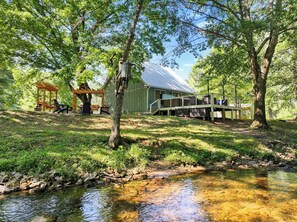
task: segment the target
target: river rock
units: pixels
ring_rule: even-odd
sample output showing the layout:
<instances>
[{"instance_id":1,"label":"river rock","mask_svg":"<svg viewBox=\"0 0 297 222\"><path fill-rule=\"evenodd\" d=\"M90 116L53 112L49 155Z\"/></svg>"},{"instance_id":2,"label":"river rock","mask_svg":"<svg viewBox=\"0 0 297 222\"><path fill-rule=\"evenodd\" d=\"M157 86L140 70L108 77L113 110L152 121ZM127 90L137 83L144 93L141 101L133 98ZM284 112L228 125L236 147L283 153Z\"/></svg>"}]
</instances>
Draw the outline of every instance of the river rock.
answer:
<instances>
[{"instance_id":1,"label":"river rock","mask_svg":"<svg viewBox=\"0 0 297 222\"><path fill-rule=\"evenodd\" d=\"M62 182L63 181L63 177L61 176L58 176L54 177L55 180L59 182Z\"/></svg>"},{"instance_id":2,"label":"river rock","mask_svg":"<svg viewBox=\"0 0 297 222\"><path fill-rule=\"evenodd\" d=\"M57 220L58 219L52 216L37 216L35 217L30 221L33 222L53 222Z\"/></svg>"},{"instance_id":3,"label":"river rock","mask_svg":"<svg viewBox=\"0 0 297 222\"><path fill-rule=\"evenodd\" d=\"M77 180L76 185L82 185L83 184L83 180L82 179L78 179L78 182Z\"/></svg>"},{"instance_id":4,"label":"river rock","mask_svg":"<svg viewBox=\"0 0 297 222\"><path fill-rule=\"evenodd\" d=\"M35 182L30 184L29 187L31 189L35 188L40 186L41 182L39 181L40 182Z\"/></svg>"},{"instance_id":5,"label":"river rock","mask_svg":"<svg viewBox=\"0 0 297 222\"><path fill-rule=\"evenodd\" d=\"M42 182L39 187L40 191L44 191L47 187L47 183L43 182Z\"/></svg>"},{"instance_id":6,"label":"river rock","mask_svg":"<svg viewBox=\"0 0 297 222\"><path fill-rule=\"evenodd\" d=\"M20 181L23 177L24 176L20 173L15 173L13 176L15 180Z\"/></svg>"},{"instance_id":7,"label":"river rock","mask_svg":"<svg viewBox=\"0 0 297 222\"><path fill-rule=\"evenodd\" d=\"M238 169L248 169L250 168L246 165L240 165L239 164Z\"/></svg>"},{"instance_id":8,"label":"river rock","mask_svg":"<svg viewBox=\"0 0 297 222\"><path fill-rule=\"evenodd\" d=\"M14 180L12 180L8 181L5 185L7 187L11 189L12 190L17 190L15 189L19 188L19 182L18 182Z\"/></svg>"},{"instance_id":9,"label":"river rock","mask_svg":"<svg viewBox=\"0 0 297 222\"><path fill-rule=\"evenodd\" d=\"M2 175L4 176L0 176L0 183L3 183L8 182L9 178L8 175Z\"/></svg>"},{"instance_id":10,"label":"river rock","mask_svg":"<svg viewBox=\"0 0 297 222\"><path fill-rule=\"evenodd\" d=\"M133 180L142 180L147 179L148 175L146 174L136 174L138 175L133 175Z\"/></svg>"},{"instance_id":11,"label":"river rock","mask_svg":"<svg viewBox=\"0 0 297 222\"><path fill-rule=\"evenodd\" d=\"M28 183L24 182L26 183L21 183L20 186L20 190L25 190L29 189L29 187Z\"/></svg>"},{"instance_id":12,"label":"river rock","mask_svg":"<svg viewBox=\"0 0 297 222\"><path fill-rule=\"evenodd\" d=\"M12 192L13 190L5 186L1 185L0 186L0 194L8 194Z\"/></svg>"}]
</instances>

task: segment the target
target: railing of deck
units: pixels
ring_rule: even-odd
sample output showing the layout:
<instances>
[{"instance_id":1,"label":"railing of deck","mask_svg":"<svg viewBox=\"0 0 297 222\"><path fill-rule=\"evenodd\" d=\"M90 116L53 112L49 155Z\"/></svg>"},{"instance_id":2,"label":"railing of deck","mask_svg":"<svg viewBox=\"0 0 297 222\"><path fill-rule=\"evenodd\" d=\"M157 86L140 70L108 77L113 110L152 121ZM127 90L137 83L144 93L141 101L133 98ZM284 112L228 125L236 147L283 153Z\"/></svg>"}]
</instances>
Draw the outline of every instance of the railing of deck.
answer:
<instances>
[{"instance_id":1,"label":"railing of deck","mask_svg":"<svg viewBox=\"0 0 297 222\"><path fill-rule=\"evenodd\" d=\"M241 107L241 103L240 99L224 96L217 94L212 94L204 96L200 95L187 96L164 99L159 99L150 104L150 113L152 113L162 108L184 107L190 106L205 105L214 105L229 106L238 108Z\"/></svg>"}]
</instances>

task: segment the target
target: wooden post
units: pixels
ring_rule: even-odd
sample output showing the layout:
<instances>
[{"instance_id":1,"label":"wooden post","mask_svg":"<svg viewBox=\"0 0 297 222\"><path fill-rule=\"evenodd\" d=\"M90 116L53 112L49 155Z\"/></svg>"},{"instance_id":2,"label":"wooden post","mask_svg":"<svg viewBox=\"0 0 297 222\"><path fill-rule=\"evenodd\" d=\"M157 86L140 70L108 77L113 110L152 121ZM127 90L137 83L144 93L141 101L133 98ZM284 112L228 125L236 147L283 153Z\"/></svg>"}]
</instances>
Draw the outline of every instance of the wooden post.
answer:
<instances>
[{"instance_id":1,"label":"wooden post","mask_svg":"<svg viewBox=\"0 0 297 222\"><path fill-rule=\"evenodd\" d=\"M104 107L105 106L104 101L104 93L102 93L101 96L101 107Z\"/></svg>"},{"instance_id":2,"label":"wooden post","mask_svg":"<svg viewBox=\"0 0 297 222\"><path fill-rule=\"evenodd\" d=\"M223 107L222 112L222 118L225 122L226 117L225 110Z\"/></svg>"},{"instance_id":3,"label":"wooden post","mask_svg":"<svg viewBox=\"0 0 297 222\"><path fill-rule=\"evenodd\" d=\"M214 97L211 93L211 121L214 121Z\"/></svg>"},{"instance_id":4,"label":"wooden post","mask_svg":"<svg viewBox=\"0 0 297 222\"><path fill-rule=\"evenodd\" d=\"M233 117L233 109L231 109L231 120L235 119Z\"/></svg>"},{"instance_id":5,"label":"wooden post","mask_svg":"<svg viewBox=\"0 0 297 222\"><path fill-rule=\"evenodd\" d=\"M184 97L182 97L182 107L184 107Z\"/></svg>"},{"instance_id":6,"label":"wooden post","mask_svg":"<svg viewBox=\"0 0 297 222\"><path fill-rule=\"evenodd\" d=\"M42 102L43 106L42 104L42 110L45 111L45 104L46 100L45 102L46 96L46 91L44 88L43 91L44 89L43 94L43 104Z\"/></svg>"},{"instance_id":7,"label":"wooden post","mask_svg":"<svg viewBox=\"0 0 297 222\"><path fill-rule=\"evenodd\" d=\"M49 104L51 107L52 103L52 91L50 89L50 102ZM50 108L50 112L51 110L53 108Z\"/></svg>"},{"instance_id":8,"label":"wooden post","mask_svg":"<svg viewBox=\"0 0 297 222\"><path fill-rule=\"evenodd\" d=\"M211 121L214 121L214 108L212 104L211 106L211 114L210 112L211 116Z\"/></svg>"},{"instance_id":9,"label":"wooden post","mask_svg":"<svg viewBox=\"0 0 297 222\"><path fill-rule=\"evenodd\" d=\"M76 95L77 94L73 93L73 104L72 105L74 114L76 111Z\"/></svg>"}]
</instances>

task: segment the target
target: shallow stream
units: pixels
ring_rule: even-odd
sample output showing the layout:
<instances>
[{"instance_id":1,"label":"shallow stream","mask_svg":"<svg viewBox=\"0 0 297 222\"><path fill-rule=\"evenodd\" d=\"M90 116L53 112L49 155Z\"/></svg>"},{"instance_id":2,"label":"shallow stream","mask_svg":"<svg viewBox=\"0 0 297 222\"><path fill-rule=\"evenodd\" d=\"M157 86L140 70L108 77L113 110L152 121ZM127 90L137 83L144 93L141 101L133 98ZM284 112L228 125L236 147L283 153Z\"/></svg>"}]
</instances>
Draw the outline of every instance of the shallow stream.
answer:
<instances>
[{"instance_id":1,"label":"shallow stream","mask_svg":"<svg viewBox=\"0 0 297 222\"><path fill-rule=\"evenodd\" d=\"M172 176L166 179L155 179L140 181L135 181L122 185L115 185L93 188L71 188L60 191L33 195L23 194L16 194L0 197L0 221L18 222L35 221L41 221L45 217L52 221L72 221L98 221L103 222L132 221L155 222L195 221L199 222L214 221L232 221L236 222L245 221L257 222L262 221L268 222L297 221L297 174L283 171L252 171L245 171L212 172L192 175Z\"/></svg>"}]
</instances>

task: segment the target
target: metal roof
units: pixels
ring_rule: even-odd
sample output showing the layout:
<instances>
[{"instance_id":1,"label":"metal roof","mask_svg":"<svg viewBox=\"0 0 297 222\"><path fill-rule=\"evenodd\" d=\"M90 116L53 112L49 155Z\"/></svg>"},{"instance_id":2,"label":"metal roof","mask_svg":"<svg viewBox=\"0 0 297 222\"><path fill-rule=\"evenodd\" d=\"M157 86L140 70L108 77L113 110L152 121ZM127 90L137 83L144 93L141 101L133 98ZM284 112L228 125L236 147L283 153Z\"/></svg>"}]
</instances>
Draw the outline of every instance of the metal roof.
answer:
<instances>
[{"instance_id":1,"label":"metal roof","mask_svg":"<svg viewBox=\"0 0 297 222\"><path fill-rule=\"evenodd\" d=\"M144 66L144 70L141 76L146 85L157 88L171 90L179 92L189 93L193 93L195 92L193 88L192 88L180 77L171 69L167 67L163 67L159 65L148 62L146 62L142 65Z\"/></svg>"}]
</instances>

